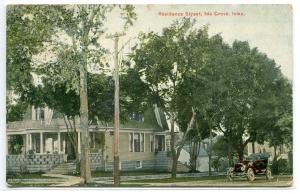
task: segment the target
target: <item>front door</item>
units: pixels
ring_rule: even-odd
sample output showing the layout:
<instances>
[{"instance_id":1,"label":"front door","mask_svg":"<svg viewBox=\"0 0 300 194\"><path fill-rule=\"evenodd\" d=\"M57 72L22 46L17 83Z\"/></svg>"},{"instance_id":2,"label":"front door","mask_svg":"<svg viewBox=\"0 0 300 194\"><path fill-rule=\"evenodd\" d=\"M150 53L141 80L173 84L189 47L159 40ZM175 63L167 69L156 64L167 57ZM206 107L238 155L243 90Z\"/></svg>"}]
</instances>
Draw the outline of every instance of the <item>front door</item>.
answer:
<instances>
[{"instance_id":1,"label":"front door","mask_svg":"<svg viewBox=\"0 0 300 194\"><path fill-rule=\"evenodd\" d=\"M165 136L163 135L157 135L155 136L156 142L156 150L159 151L165 151Z\"/></svg>"}]
</instances>

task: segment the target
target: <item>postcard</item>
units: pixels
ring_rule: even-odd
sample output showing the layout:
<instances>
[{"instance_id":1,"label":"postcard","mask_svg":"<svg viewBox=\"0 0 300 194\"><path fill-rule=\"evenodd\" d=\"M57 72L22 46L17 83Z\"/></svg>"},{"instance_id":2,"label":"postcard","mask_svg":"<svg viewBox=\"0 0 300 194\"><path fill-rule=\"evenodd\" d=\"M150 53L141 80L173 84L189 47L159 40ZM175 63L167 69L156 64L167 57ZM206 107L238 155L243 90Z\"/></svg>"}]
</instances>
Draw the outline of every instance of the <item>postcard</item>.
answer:
<instances>
[{"instance_id":1,"label":"postcard","mask_svg":"<svg viewBox=\"0 0 300 194\"><path fill-rule=\"evenodd\" d=\"M120 5L106 4L43 4L11 4L6 7L6 185L11 188L41 187L45 188L62 187L198 187L291 187L293 182L293 6L286 4L254 4L250 5L224 4L124 4Z\"/></svg>"}]
</instances>

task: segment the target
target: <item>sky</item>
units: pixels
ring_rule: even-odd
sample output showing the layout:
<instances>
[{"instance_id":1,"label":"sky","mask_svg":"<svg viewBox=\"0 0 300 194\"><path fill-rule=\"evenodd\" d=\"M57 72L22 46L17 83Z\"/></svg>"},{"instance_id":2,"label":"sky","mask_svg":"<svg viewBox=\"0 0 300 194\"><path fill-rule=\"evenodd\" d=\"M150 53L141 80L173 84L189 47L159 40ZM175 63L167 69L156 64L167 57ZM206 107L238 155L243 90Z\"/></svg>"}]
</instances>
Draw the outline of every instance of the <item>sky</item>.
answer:
<instances>
[{"instance_id":1,"label":"sky","mask_svg":"<svg viewBox=\"0 0 300 194\"><path fill-rule=\"evenodd\" d=\"M251 47L256 47L262 52L268 55L269 58L273 59L279 64L284 75L291 80L293 79L293 68L292 21L292 6L288 5L212 5L175 5L135 5L135 9L137 14L137 19L134 23L126 32L126 36L121 37L119 47L126 44L125 48L133 45L139 33L150 31L161 32L163 28L168 26L175 20L184 16L175 16L170 14L181 14L185 15L185 12L193 13L197 13L199 16L192 16L196 21L196 27L200 27L207 24L209 25L209 34L212 35L220 33L226 42L230 44L235 40L248 41ZM122 21L117 10L108 15L106 27L108 28L107 34L122 31ZM102 38L101 41L103 46L113 51L113 40ZM168 16L159 15L160 11L162 13L169 14ZM234 16L233 12L239 14ZM205 16L205 12L210 14ZM127 43L130 38L130 44ZM229 15L223 15L227 13Z\"/></svg>"}]
</instances>

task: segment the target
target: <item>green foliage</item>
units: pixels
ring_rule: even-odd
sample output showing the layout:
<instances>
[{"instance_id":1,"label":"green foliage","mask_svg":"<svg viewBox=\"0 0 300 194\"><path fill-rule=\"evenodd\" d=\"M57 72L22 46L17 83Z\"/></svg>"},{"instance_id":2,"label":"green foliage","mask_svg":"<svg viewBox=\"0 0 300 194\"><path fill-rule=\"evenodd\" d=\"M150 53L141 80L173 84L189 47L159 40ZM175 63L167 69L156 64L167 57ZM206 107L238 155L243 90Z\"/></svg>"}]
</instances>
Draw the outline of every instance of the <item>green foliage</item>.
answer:
<instances>
[{"instance_id":1,"label":"green foliage","mask_svg":"<svg viewBox=\"0 0 300 194\"><path fill-rule=\"evenodd\" d=\"M21 135L12 135L8 141L8 150L9 154L21 154L22 152L22 146L24 146L24 143Z\"/></svg>"},{"instance_id":2,"label":"green foliage","mask_svg":"<svg viewBox=\"0 0 300 194\"><path fill-rule=\"evenodd\" d=\"M52 26L59 22L60 8L59 6L31 5L9 5L7 8L7 15L6 25L7 23L6 33L7 37L6 42L6 70L8 98L7 103L7 121L12 121L21 120L24 112L24 108L29 105L26 99L32 97L33 80L32 73L33 68L32 65L32 57L37 54L44 44L44 42L49 41L50 37L54 31Z\"/></svg>"},{"instance_id":3,"label":"green foliage","mask_svg":"<svg viewBox=\"0 0 300 194\"><path fill-rule=\"evenodd\" d=\"M28 106L28 104L27 103L20 102L14 103L16 104L7 103L6 110L6 120L7 122L20 121L23 119L25 113Z\"/></svg>"},{"instance_id":4,"label":"green foliage","mask_svg":"<svg viewBox=\"0 0 300 194\"><path fill-rule=\"evenodd\" d=\"M223 157L227 157L228 155L227 143L225 137L223 136L218 136L214 142L213 141L212 147L212 151L213 155L218 157L219 158Z\"/></svg>"},{"instance_id":5,"label":"green foliage","mask_svg":"<svg viewBox=\"0 0 300 194\"><path fill-rule=\"evenodd\" d=\"M96 133L95 134L95 141L96 145L95 143L95 148L98 153L99 149L103 152L105 148L105 132L98 132Z\"/></svg>"},{"instance_id":6,"label":"green foliage","mask_svg":"<svg viewBox=\"0 0 300 194\"><path fill-rule=\"evenodd\" d=\"M43 5L12 5L7 8L7 90L13 90L15 94L19 97L21 102L41 106L48 104L53 107L58 107L60 111L72 116L78 114L77 97L73 98L79 91L79 65L87 62L87 67L93 70L103 71L104 65L101 60L107 52L99 43L98 39L105 32L104 25L108 13L117 8L121 10L122 17L124 20L124 27L128 28L136 18L133 6L129 5L51 5L47 6ZM36 86L33 82L33 73L37 74L47 79L46 88L42 89L42 86ZM55 55L54 59L41 61L37 60L33 60L33 56L42 52L50 53ZM48 95L44 95L41 90L53 92ZM105 107L102 116L108 111ZM60 92L62 98L57 98ZM100 99L95 103L99 105ZM68 37L72 42L68 43ZM99 116L100 111L96 112ZM92 115L97 114L93 111Z\"/></svg>"},{"instance_id":7,"label":"green foliage","mask_svg":"<svg viewBox=\"0 0 300 194\"><path fill-rule=\"evenodd\" d=\"M244 148L248 143L256 140L260 142L269 141L271 145L286 142L291 142L292 112L292 106L291 86L281 73L279 66L256 48L250 48L247 41L236 41L231 45L224 43L221 35L208 36L208 26L196 31L193 27L194 22L189 19L183 19L175 22L169 27L164 29L161 35L152 32L140 35L140 44L134 48L132 58L136 72L138 72L141 80L148 86L147 95L151 97L150 101L159 105L169 116L175 119L181 131L185 131L192 115L191 108L195 109L197 113L197 121L202 123L203 128L223 134L229 149L233 148L237 152L239 157L243 157ZM233 151L227 150L228 153Z\"/></svg>"},{"instance_id":8,"label":"green foliage","mask_svg":"<svg viewBox=\"0 0 300 194\"><path fill-rule=\"evenodd\" d=\"M195 67L201 68L206 57L206 55L201 53L207 46L208 38L207 27L196 30L193 27L195 21L190 19L184 18L185 19L175 21L170 27L163 29L162 35L152 32L140 35L140 44L135 47L131 58L134 64L133 70L138 74L141 80L145 83L146 88L144 95L148 96L148 103L152 104L156 104L165 111L168 116L176 120L180 127L180 130L185 131L192 114L191 108L196 106L193 100L197 98L194 95L196 86L188 78L195 75Z\"/></svg>"},{"instance_id":9,"label":"green foliage","mask_svg":"<svg viewBox=\"0 0 300 194\"><path fill-rule=\"evenodd\" d=\"M286 159L282 159L281 157L281 159L274 161L273 162L272 167L271 165L272 171L272 173L276 175L280 174L281 173L290 173L289 165L288 164L288 160Z\"/></svg>"},{"instance_id":10,"label":"green foliage","mask_svg":"<svg viewBox=\"0 0 300 194\"><path fill-rule=\"evenodd\" d=\"M13 90L18 93L26 92L30 84L32 84L32 78L31 74L32 68L31 64L33 55L39 52L39 50L43 45L43 43L49 39L54 30L52 25L60 21L58 17L60 9L58 6L30 5L9 5L7 8L7 26L6 30L7 36L7 53L6 57L7 73L7 90Z\"/></svg>"}]
</instances>

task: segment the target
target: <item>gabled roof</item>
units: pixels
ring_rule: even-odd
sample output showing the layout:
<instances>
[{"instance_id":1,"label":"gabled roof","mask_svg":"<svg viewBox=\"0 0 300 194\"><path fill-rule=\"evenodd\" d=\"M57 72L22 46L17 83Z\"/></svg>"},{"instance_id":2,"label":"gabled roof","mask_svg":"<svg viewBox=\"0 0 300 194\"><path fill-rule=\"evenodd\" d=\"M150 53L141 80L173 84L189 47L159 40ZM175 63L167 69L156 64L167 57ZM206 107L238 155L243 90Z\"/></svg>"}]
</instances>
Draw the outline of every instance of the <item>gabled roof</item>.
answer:
<instances>
[{"instance_id":1,"label":"gabled roof","mask_svg":"<svg viewBox=\"0 0 300 194\"><path fill-rule=\"evenodd\" d=\"M139 129L155 131L163 131L168 130L166 119L164 114L159 108L155 107L151 108L144 112L143 117L144 117L143 121L129 120L129 119L124 122L120 122L120 130L124 129L128 129L137 130ZM49 122L45 122L40 120L30 120L30 111L27 111L26 117L23 121L9 122L7 124L7 129L21 130L22 129L52 129L65 128L65 122L63 118L56 116L52 117L53 113L51 116L51 120ZM98 123L97 128L113 128L113 122L109 122L107 123ZM79 128L80 121L78 117L75 121L77 127ZM53 115L59 115L58 113Z\"/></svg>"}]
</instances>

